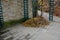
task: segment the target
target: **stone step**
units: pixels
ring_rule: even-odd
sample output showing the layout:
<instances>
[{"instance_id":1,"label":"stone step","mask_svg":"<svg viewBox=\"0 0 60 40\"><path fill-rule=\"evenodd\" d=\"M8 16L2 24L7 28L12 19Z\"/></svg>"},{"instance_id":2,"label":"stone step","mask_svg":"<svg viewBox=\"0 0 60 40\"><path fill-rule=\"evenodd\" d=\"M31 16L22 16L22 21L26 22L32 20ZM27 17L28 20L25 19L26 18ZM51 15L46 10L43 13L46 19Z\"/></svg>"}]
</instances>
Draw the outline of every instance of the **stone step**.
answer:
<instances>
[{"instance_id":1,"label":"stone step","mask_svg":"<svg viewBox=\"0 0 60 40\"><path fill-rule=\"evenodd\" d=\"M9 29L4 29L6 30L1 30L0 32L2 36L3 34L9 32ZM1 17L1 16L0 15L0 17Z\"/></svg>"},{"instance_id":2,"label":"stone step","mask_svg":"<svg viewBox=\"0 0 60 40\"><path fill-rule=\"evenodd\" d=\"M9 36L2 39L7 40L11 40L9 39L13 40L13 36L11 35L9 35Z\"/></svg>"},{"instance_id":3,"label":"stone step","mask_svg":"<svg viewBox=\"0 0 60 40\"><path fill-rule=\"evenodd\" d=\"M1 35L0 34L1 38L0 39L6 40L14 37L8 32L9 33L5 33Z\"/></svg>"},{"instance_id":4,"label":"stone step","mask_svg":"<svg viewBox=\"0 0 60 40\"><path fill-rule=\"evenodd\" d=\"M21 35L17 34L20 36L15 36L17 37L12 40L29 40L31 38L29 36L31 35L27 34L23 35L25 34Z\"/></svg>"},{"instance_id":5,"label":"stone step","mask_svg":"<svg viewBox=\"0 0 60 40\"><path fill-rule=\"evenodd\" d=\"M0 32L2 33L0 36L1 37L0 40L2 39L5 40L12 38L13 38L10 31L8 30L10 29L6 29Z\"/></svg>"},{"instance_id":6,"label":"stone step","mask_svg":"<svg viewBox=\"0 0 60 40\"><path fill-rule=\"evenodd\" d=\"M8 35L11 35L10 32L8 32L1 35L3 38L10 36Z\"/></svg>"}]
</instances>

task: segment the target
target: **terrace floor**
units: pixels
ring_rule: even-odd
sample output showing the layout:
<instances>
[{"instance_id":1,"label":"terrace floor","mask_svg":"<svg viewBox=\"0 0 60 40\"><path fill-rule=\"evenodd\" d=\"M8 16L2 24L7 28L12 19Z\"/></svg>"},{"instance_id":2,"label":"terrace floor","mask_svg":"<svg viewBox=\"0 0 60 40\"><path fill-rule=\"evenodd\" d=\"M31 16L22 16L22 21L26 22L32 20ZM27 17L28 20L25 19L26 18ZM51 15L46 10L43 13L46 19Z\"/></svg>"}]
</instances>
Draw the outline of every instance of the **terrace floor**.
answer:
<instances>
[{"instance_id":1,"label":"terrace floor","mask_svg":"<svg viewBox=\"0 0 60 40\"><path fill-rule=\"evenodd\" d=\"M25 27L24 26L20 24L16 25L13 25L15 26L10 28L10 32L14 34L11 35L14 37L14 40L60 40L60 18L54 16L54 22L51 22L50 25L49 25L44 28L37 28ZM48 15L50 14L44 12L43 17L44 17L48 20L49 19ZM37 12L40 13L40 11Z\"/></svg>"}]
</instances>

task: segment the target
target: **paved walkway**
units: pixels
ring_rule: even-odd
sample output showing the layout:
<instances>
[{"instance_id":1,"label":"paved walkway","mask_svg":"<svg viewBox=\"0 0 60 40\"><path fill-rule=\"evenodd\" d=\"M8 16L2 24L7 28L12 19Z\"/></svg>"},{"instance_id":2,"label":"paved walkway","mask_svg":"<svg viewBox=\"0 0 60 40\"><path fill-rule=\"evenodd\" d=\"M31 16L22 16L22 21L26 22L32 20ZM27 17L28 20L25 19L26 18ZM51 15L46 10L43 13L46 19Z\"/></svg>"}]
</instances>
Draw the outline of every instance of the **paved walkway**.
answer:
<instances>
[{"instance_id":1,"label":"paved walkway","mask_svg":"<svg viewBox=\"0 0 60 40\"><path fill-rule=\"evenodd\" d=\"M16 33L12 35L16 38L14 39L24 39L26 35L27 37L28 33L30 35L28 36L30 39L31 40L60 40L60 23L57 23L53 22L51 23L49 24L51 25L44 27L46 28L35 28L25 27L19 24L20 25L15 25L15 26L11 28L11 32L15 32Z\"/></svg>"},{"instance_id":2,"label":"paved walkway","mask_svg":"<svg viewBox=\"0 0 60 40\"><path fill-rule=\"evenodd\" d=\"M10 28L10 33L11 31L13 38L14 36L14 40L60 40L60 18L54 16L54 22L51 22L49 25L44 28L37 28L25 27L22 25L21 24L15 25L14 26ZM45 13L42 15L48 20L49 19L48 14L47 12L47 14ZM40 11L39 12L40 14Z\"/></svg>"}]
</instances>

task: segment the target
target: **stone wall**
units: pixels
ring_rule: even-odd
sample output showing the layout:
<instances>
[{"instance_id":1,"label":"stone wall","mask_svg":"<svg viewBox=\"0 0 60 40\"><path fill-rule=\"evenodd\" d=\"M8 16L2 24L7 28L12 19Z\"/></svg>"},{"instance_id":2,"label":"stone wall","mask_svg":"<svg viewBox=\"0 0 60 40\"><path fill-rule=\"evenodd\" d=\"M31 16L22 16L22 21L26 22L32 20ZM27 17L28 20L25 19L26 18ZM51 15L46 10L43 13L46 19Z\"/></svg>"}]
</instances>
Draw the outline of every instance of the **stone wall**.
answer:
<instances>
[{"instance_id":1,"label":"stone wall","mask_svg":"<svg viewBox=\"0 0 60 40\"><path fill-rule=\"evenodd\" d=\"M28 6L29 18L32 18L33 17L32 10L32 0L28 0Z\"/></svg>"},{"instance_id":2,"label":"stone wall","mask_svg":"<svg viewBox=\"0 0 60 40\"><path fill-rule=\"evenodd\" d=\"M2 4L3 9L3 13L4 21L15 20L16 20L20 19L24 17L24 13L23 6L24 8L23 4L23 0L2 0L2 2L3 6ZM32 5L31 0L27 0L29 1L28 4L29 6L28 7L29 11L28 9L29 15L29 17L32 17L32 7L31 3Z\"/></svg>"},{"instance_id":3,"label":"stone wall","mask_svg":"<svg viewBox=\"0 0 60 40\"><path fill-rule=\"evenodd\" d=\"M23 18L23 4L22 6L23 1L21 0L4 0L2 1L3 7L3 11L4 21L13 20L14 20L18 19Z\"/></svg>"}]
</instances>

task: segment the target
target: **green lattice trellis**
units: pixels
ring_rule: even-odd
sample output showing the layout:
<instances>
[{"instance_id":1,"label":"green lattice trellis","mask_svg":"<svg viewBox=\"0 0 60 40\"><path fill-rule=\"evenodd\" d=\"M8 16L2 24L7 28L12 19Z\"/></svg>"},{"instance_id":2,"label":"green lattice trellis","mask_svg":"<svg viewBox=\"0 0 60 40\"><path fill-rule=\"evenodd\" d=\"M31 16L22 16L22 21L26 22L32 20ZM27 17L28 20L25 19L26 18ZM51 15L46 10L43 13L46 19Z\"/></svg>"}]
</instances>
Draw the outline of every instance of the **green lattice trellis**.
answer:
<instances>
[{"instance_id":1,"label":"green lattice trellis","mask_svg":"<svg viewBox=\"0 0 60 40\"><path fill-rule=\"evenodd\" d=\"M36 17L37 15L37 7L38 3L37 5L38 1L36 0L32 0L32 9L33 17Z\"/></svg>"},{"instance_id":2,"label":"green lattice trellis","mask_svg":"<svg viewBox=\"0 0 60 40\"><path fill-rule=\"evenodd\" d=\"M23 0L24 6L24 18L28 18L28 0Z\"/></svg>"},{"instance_id":3,"label":"green lattice trellis","mask_svg":"<svg viewBox=\"0 0 60 40\"><path fill-rule=\"evenodd\" d=\"M3 15L2 6L2 2L1 1L3 0L0 0L0 28L4 27L3 26Z\"/></svg>"},{"instance_id":4,"label":"green lattice trellis","mask_svg":"<svg viewBox=\"0 0 60 40\"><path fill-rule=\"evenodd\" d=\"M50 5L49 10L50 10L49 13L49 20L52 21L53 21L53 17L54 9L54 0L48 0L49 2L49 7ZM37 15L37 0L32 0L32 9L33 17L36 17ZM28 0L24 0L24 18L28 18Z\"/></svg>"},{"instance_id":5,"label":"green lattice trellis","mask_svg":"<svg viewBox=\"0 0 60 40\"><path fill-rule=\"evenodd\" d=\"M49 10L49 20L52 21L53 21L53 17L54 11L54 0L49 0L49 7L50 5Z\"/></svg>"}]
</instances>

